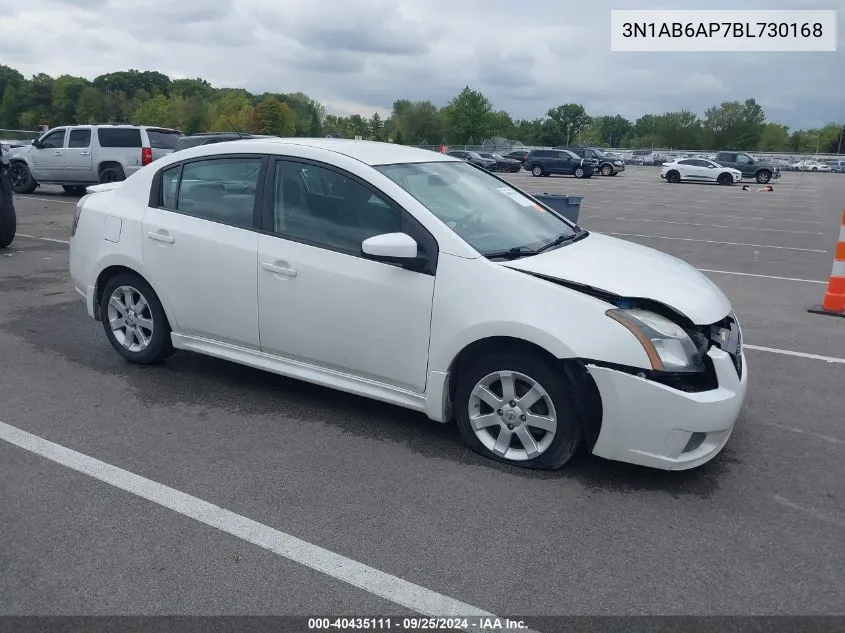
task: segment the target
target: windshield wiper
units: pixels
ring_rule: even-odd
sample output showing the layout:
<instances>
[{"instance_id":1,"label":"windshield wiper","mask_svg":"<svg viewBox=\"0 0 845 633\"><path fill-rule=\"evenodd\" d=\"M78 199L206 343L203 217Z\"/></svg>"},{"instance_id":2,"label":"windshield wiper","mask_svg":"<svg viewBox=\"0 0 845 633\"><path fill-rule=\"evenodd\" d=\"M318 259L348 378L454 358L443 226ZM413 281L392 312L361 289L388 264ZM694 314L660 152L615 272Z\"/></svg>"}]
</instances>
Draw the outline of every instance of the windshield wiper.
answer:
<instances>
[{"instance_id":1,"label":"windshield wiper","mask_svg":"<svg viewBox=\"0 0 845 633\"><path fill-rule=\"evenodd\" d=\"M507 250L488 253L485 253L484 256L489 259L506 259L511 260L530 255L535 255L538 251L522 246L518 246Z\"/></svg>"},{"instance_id":2,"label":"windshield wiper","mask_svg":"<svg viewBox=\"0 0 845 633\"><path fill-rule=\"evenodd\" d=\"M571 234L562 234L547 244L537 249L536 254L564 244L568 242L575 241L586 235L587 231L582 229L578 232L575 232Z\"/></svg>"}]
</instances>

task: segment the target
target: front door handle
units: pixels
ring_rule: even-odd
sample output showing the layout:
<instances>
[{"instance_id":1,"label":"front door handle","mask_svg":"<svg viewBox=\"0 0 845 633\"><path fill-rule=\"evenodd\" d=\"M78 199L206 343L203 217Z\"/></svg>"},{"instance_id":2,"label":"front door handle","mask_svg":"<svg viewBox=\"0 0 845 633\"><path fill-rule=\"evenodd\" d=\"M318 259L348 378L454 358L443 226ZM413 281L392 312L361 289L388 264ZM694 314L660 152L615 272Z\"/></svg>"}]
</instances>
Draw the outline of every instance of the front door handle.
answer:
<instances>
[{"instance_id":1,"label":"front door handle","mask_svg":"<svg viewBox=\"0 0 845 633\"><path fill-rule=\"evenodd\" d=\"M61 156L62 154L62 152L61 151L58 151L54 152L54 155L57 156Z\"/></svg>"},{"instance_id":2,"label":"front door handle","mask_svg":"<svg viewBox=\"0 0 845 633\"><path fill-rule=\"evenodd\" d=\"M84 151L79 153L81 154L79 155L84 156L90 156L91 154L91 152L89 151Z\"/></svg>"},{"instance_id":3,"label":"front door handle","mask_svg":"<svg viewBox=\"0 0 845 633\"><path fill-rule=\"evenodd\" d=\"M290 277L296 277L298 272L294 269L269 263L261 263L262 268L270 272Z\"/></svg>"},{"instance_id":4,"label":"front door handle","mask_svg":"<svg viewBox=\"0 0 845 633\"><path fill-rule=\"evenodd\" d=\"M175 242L175 240L172 236L154 232L149 232L147 237L153 240L161 242L171 244Z\"/></svg>"}]
</instances>

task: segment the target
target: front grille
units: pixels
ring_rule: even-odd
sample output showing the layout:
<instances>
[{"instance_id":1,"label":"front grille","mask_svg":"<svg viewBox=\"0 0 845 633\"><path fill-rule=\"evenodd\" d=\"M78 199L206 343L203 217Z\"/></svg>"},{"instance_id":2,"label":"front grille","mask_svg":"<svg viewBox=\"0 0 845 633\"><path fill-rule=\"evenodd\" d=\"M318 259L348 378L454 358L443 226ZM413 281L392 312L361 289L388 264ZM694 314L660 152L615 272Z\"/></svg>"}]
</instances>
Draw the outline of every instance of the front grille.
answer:
<instances>
[{"instance_id":1,"label":"front grille","mask_svg":"<svg viewBox=\"0 0 845 633\"><path fill-rule=\"evenodd\" d=\"M708 338L711 344L716 346L726 352L730 357L735 367L739 377L742 377L743 368L742 363L742 339L739 325L734 316L730 315L719 322L709 326L709 334Z\"/></svg>"}]
</instances>

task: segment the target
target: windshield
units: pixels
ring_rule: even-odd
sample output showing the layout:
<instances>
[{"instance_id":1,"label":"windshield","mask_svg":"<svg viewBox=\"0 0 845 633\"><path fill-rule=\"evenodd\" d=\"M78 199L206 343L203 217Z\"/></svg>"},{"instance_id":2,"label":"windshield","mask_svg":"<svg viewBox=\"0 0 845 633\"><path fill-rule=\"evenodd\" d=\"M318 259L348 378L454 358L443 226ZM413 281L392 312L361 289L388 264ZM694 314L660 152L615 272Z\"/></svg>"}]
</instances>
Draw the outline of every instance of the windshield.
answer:
<instances>
[{"instance_id":1,"label":"windshield","mask_svg":"<svg viewBox=\"0 0 845 633\"><path fill-rule=\"evenodd\" d=\"M575 237L577 229L560 216L488 173L465 163L448 161L444 162L402 164L381 166L376 168L404 189L468 243L484 256L521 247L534 250L552 242L562 235Z\"/></svg>"},{"instance_id":2,"label":"windshield","mask_svg":"<svg viewBox=\"0 0 845 633\"><path fill-rule=\"evenodd\" d=\"M570 150L559 150L568 155L572 158L576 160L581 160L581 156L577 155L577 154Z\"/></svg>"},{"instance_id":3,"label":"windshield","mask_svg":"<svg viewBox=\"0 0 845 633\"><path fill-rule=\"evenodd\" d=\"M605 152L599 149L592 149L593 154L597 157L602 158L606 158L610 156Z\"/></svg>"}]
</instances>

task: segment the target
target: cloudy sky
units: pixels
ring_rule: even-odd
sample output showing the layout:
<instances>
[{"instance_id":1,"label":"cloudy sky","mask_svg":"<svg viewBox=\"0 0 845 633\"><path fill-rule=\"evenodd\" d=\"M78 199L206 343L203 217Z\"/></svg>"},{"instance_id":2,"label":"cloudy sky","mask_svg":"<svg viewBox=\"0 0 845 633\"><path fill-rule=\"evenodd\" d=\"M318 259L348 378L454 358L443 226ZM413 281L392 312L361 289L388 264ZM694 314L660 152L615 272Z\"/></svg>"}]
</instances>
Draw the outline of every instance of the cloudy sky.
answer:
<instances>
[{"instance_id":1,"label":"cloudy sky","mask_svg":"<svg viewBox=\"0 0 845 633\"><path fill-rule=\"evenodd\" d=\"M633 0L347 0L0 0L0 61L30 75L39 72L93 77L106 72L131 68L157 70L174 77L204 77L217 86L243 87L253 91L306 92L337 113L388 111L395 98L428 99L442 106L466 84L485 93L496 106L519 118L538 118L553 104L581 102L592 115L620 113L632 119L644 113L688 108L700 112L719 101L758 98L771 119L798 128L845 120L845 0L710 0L702 4ZM610 9L675 9L682 6L703 9L839 9L837 53L614 53L610 51Z\"/></svg>"}]
</instances>

